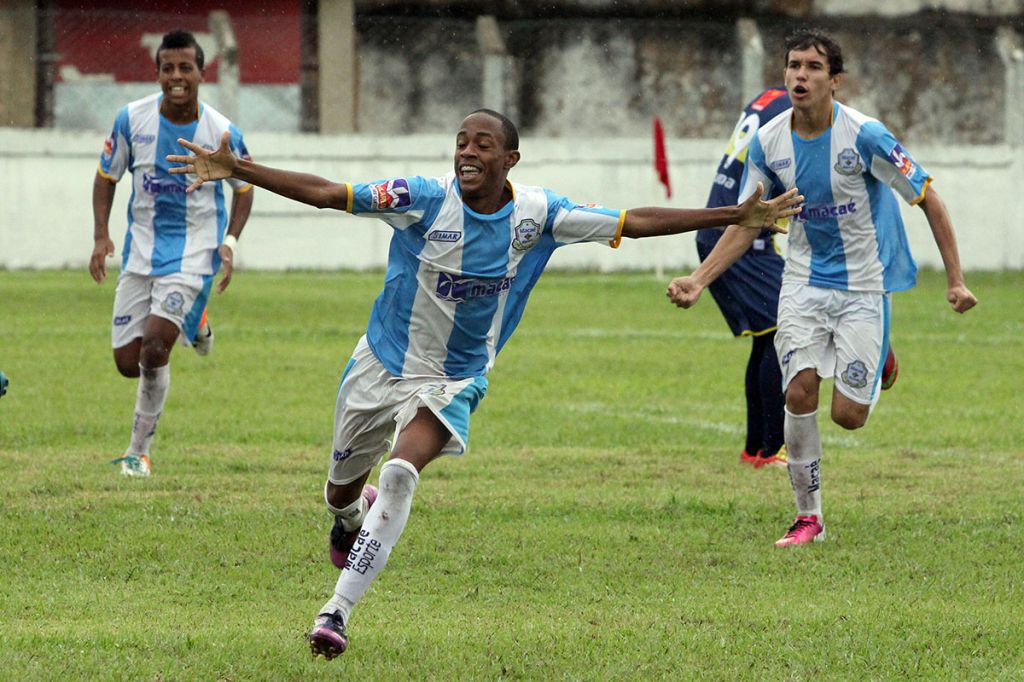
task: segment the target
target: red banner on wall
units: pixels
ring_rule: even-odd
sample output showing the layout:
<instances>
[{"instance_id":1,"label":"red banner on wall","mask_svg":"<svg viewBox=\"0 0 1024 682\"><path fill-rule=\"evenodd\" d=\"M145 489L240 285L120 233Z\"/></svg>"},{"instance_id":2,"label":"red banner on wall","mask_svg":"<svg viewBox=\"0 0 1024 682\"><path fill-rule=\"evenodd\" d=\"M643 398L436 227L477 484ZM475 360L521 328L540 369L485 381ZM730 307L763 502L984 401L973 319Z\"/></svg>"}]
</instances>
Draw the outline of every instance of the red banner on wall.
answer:
<instances>
[{"instance_id":1,"label":"red banner on wall","mask_svg":"<svg viewBox=\"0 0 1024 682\"><path fill-rule=\"evenodd\" d=\"M155 51L163 34L171 30L182 29L193 32L204 51L206 59L205 81L216 82L218 61L216 42L209 26L209 14L216 9L228 12L238 48L241 82L246 83L283 84L299 82L300 68L301 12L299 0L268 0L248 2L228 2L212 0L180 0L174 3L154 0L134 0L126 10L126 3L109 0L59 0L56 4L55 45L58 56L58 82L109 77L118 82L156 82Z\"/></svg>"}]
</instances>

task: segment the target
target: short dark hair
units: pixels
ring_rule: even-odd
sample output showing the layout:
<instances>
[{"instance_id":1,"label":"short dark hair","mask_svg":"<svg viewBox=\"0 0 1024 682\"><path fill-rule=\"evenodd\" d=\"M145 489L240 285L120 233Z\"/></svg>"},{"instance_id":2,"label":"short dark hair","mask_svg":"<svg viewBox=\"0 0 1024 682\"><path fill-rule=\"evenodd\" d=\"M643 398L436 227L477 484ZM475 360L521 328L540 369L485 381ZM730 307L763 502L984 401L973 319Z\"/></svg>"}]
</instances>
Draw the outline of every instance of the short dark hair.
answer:
<instances>
[{"instance_id":1,"label":"short dark hair","mask_svg":"<svg viewBox=\"0 0 1024 682\"><path fill-rule=\"evenodd\" d=\"M518 150L519 142L518 130L513 122L501 113L487 108L483 108L472 111L470 115L480 113L485 114L496 119L501 123L502 131L505 141L505 147L506 151Z\"/></svg>"},{"instance_id":2,"label":"short dark hair","mask_svg":"<svg viewBox=\"0 0 1024 682\"><path fill-rule=\"evenodd\" d=\"M784 59L787 67L790 53L795 50L804 50L812 47L825 55L828 61L829 75L834 76L844 72L844 65L841 47L831 35L820 29L813 28L811 29L801 29L792 33L786 38Z\"/></svg>"},{"instance_id":3,"label":"short dark hair","mask_svg":"<svg viewBox=\"0 0 1024 682\"><path fill-rule=\"evenodd\" d=\"M204 67L204 52L192 33L184 30L179 29L167 33L162 37L162 41L157 50L155 59L158 70L160 67L160 51L167 49L176 49L193 48L195 52L197 66L201 71Z\"/></svg>"}]
</instances>

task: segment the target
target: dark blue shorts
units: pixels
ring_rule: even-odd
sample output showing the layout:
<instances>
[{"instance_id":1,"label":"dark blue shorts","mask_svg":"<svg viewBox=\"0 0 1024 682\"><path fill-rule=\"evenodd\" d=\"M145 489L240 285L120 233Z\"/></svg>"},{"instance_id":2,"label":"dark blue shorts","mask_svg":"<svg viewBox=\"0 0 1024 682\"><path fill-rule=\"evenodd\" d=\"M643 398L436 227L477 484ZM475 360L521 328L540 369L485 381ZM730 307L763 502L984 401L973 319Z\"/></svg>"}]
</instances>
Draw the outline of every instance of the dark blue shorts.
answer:
<instances>
[{"instance_id":1,"label":"dark blue shorts","mask_svg":"<svg viewBox=\"0 0 1024 682\"><path fill-rule=\"evenodd\" d=\"M734 336L759 335L774 331L777 327L778 302L785 260L777 253L769 233L762 233L752 248L748 251L708 287ZM702 262L707 258L722 234L721 230L699 230L697 238L697 251Z\"/></svg>"}]
</instances>

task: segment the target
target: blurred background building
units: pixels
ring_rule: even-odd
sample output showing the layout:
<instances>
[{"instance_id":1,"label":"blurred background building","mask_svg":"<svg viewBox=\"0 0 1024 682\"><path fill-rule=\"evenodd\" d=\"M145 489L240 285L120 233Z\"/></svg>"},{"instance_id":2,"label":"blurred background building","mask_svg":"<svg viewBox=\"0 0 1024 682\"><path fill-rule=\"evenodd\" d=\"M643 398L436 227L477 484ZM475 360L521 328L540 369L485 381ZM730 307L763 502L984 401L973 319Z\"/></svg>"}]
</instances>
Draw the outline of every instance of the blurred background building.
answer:
<instances>
[{"instance_id":1,"label":"blurred background building","mask_svg":"<svg viewBox=\"0 0 1024 682\"><path fill-rule=\"evenodd\" d=\"M784 35L798 26L815 25L833 32L844 48L848 73L837 98L883 121L921 158L947 187L953 174L967 188L979 181L1011 203L1019 192L991 180L1020 172L1018 154L1024 139L1024 0L254 0L246 2L133 0L130 10L116 0L4 0L0 6L0 165L0 181L40 170L54 154L93 163L120 106L157 90L154 50L164 32L180 27L194 32L206 51L207 68L201 96L241 126L256 158L291 167L312 159L308 170L355 180L373 179L348 173L445 172L455 126L467 112L482 106L499 109L519 123L527 154L515 177L523 183L546 184L575 198L629 207L661 199L649 178L651 119L659 116L670 142L669 155L683 205L702 205L715 163L745 101L764 86L782 80ZM988 258L966 259L979 267L1024 267L1024 248ZM1016 219L965 207L960 211L1007 228L1006 239L1016 239ZM429 161L429 169L396 167L396 159ZM279 205L259 199L254 223L269 210ZM0 267L36 262L2 256ZM13 129L49 131L49 135L14 135ZM5 253L5 226L0 225L0 254ZM88 225L86 197L79 222ZM278 213L302 217L293 206ZM24 208L33 217L43 208ZM322 136L339 136L326 146ZM683 246L681 261L693 255Z\"/></svg>"}]
</instances>

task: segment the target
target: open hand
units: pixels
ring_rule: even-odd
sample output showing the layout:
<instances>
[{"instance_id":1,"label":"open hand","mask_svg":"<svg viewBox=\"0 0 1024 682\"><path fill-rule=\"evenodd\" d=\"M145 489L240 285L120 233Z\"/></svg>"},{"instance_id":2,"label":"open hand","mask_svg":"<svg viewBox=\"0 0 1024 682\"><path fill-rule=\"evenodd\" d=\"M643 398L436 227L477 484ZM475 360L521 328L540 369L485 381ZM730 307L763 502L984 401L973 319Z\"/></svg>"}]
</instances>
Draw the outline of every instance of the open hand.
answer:
<instances>
[{"instance_id":1,"label":"open hand","mask_svg":"<svg viewBox=\"0 0 1024 682\"><path fill-rule=\"evenodd\" d=\"M788 233L788 224L776 224L777 220L790 217L799 214L805 196L798 195L798 189L794 188L775 198L768 201L761 200L763 192L763 183L759 182L756 190L741 206L741 216L736 224L745 227L759 230L766 229L778 233Z\"/></svg>"},{"instance_id":2,"label":"open hand","mask_svg":"<svg viewBox=\"0 0 1024 682\"><path fill-rule=\"evenodd\" d=\"M223 135L218 149L212 152L180 137L177 142L192 152L195 156L179 155L169 155L165 157L167 161L184 165L169 168L169 172L173 174L193 174L198 177L185 191L190 193L197 189L206 181L215 181L231 177L238 161L229 147L230 132L226 131Z\"/></svg>"}]
</instances>

